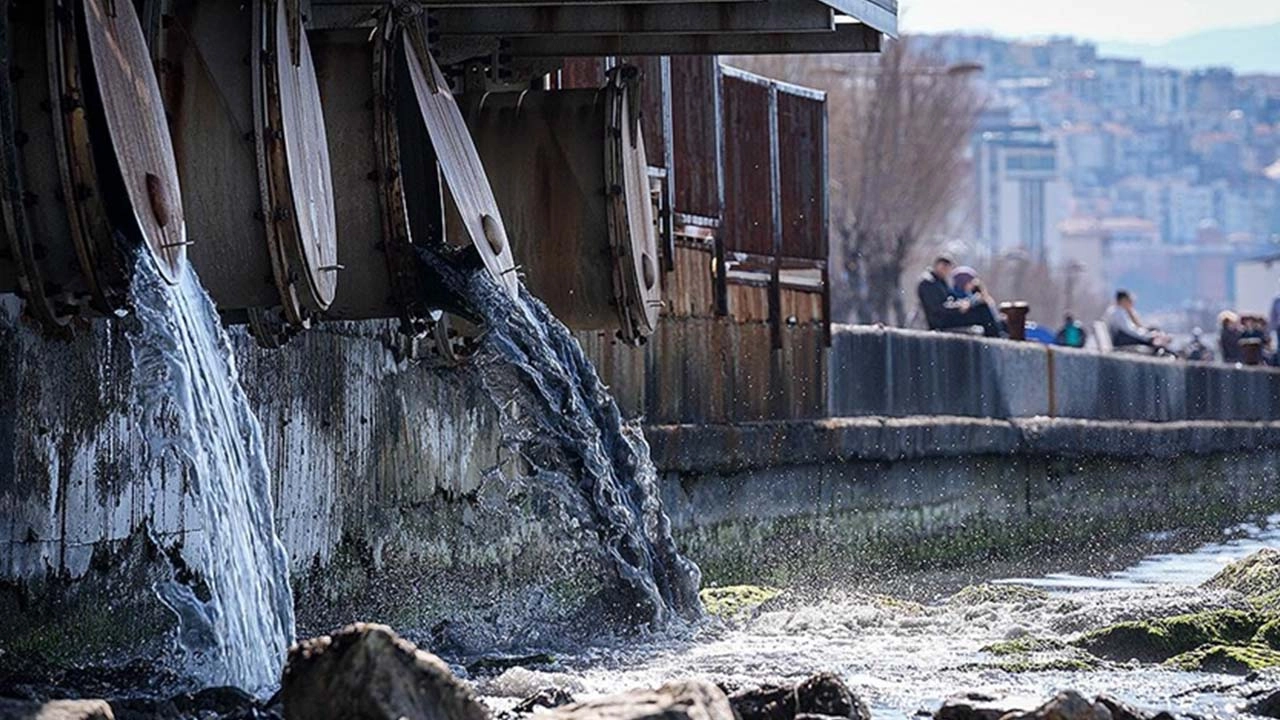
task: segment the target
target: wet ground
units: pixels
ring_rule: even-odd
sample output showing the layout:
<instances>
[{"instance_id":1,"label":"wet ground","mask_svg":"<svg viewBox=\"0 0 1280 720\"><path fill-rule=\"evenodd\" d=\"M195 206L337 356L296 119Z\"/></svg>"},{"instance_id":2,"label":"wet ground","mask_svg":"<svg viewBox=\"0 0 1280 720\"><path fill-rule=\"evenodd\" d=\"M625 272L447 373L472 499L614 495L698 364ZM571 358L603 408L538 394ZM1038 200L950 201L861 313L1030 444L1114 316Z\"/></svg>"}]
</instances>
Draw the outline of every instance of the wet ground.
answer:
<instances>
[{"instance_id":1,"label":"wet ground","mask_svg":"<svg viewBox=\"0 0 1280 720\"><path fill-rule=\"evenodd\" d=\"M1061 689L1076 689L1087 695L1110 693L1143 707L1214 717L1237 716L1241 676L1177 671L1150 664L1101 662L1072 647L1008 658L983 650L994 643L1025 637L1069 641L1083 632L1123 620L1149 618L1222 607L1244 607L1239 594L1204 591L1196 587L1227 564L1266 546L1280 547L1280 514L1258 523L1231 527L1209 540L1174 533L1145 538L1146 556L1115 555L1118 564L1089 571L1068 557L1029 573L998 566L986 567L988 585L951 595L958 579L972 580L982 572L920 574L907 584L901 577L891 582L868 581L864 587L822 592L788 590L756 609L694 631L692 636L656 638L643 642L610 643L558 658L556 665L510 670L502 676L480 681L480 690L498 705L548 685L559 685L579 696L655 686L672 678L702 676L733 687L796 678L818 671L837 671L868 703L877 717L907 717L936 710L947 696L966 690L1022 698L1031 707ZM1280 675L1253 681L1280 687Z\"/></svg>"}]
</instances>

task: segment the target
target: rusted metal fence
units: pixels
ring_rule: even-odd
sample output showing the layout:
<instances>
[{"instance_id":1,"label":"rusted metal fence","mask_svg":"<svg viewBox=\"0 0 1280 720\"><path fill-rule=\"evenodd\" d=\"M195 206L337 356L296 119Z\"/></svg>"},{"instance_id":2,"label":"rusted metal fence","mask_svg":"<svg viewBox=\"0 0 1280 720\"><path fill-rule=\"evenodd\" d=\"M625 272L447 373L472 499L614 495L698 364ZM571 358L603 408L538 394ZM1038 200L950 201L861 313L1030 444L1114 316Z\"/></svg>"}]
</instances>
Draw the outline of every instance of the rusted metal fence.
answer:
<instances>
[{"instance_id":1,"label":"rusted metal fence","mask_svg":"<svg viewBox=\"0 0 1280 720\"><path fill-rule=\"evenodd\" d=\"M642 105L647 124L661 117L661 129L646 128L651 173L661 174L670 197L670 238L664 248L664 316L642 356L613 344L600 334L579 335L627 412L644 416L650 423L707 423L818 417L826 414L826 348L830 345L827 270L827 136L824 94L722 66L714 56L686 56L641 63L645 83Z\"/></svg>"}]
</instances>

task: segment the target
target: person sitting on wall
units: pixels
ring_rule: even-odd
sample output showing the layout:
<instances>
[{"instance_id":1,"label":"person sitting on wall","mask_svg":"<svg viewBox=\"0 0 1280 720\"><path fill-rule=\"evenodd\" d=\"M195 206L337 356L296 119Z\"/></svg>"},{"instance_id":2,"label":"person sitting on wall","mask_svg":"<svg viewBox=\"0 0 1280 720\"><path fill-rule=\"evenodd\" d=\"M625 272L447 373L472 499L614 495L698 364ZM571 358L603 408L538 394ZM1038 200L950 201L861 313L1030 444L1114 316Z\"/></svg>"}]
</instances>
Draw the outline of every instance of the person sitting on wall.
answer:
<instances>
[{"instance_id":1,"label":"person sitting on wall","mask_svg":"<svg viewBox=\"0 0 1280 720\"><path fill-rule=\"evenodd\" d=\"M1203 332L1201 328L1195 327L1192 331L1192 338L1181 354L1184 359L1191 361L1213 361L1213 356L1212 352L1203 340Z\"/></svg>"},{"instance_id":2,"label":"person sitting on wall","mask_svg":"<svg viewBox=\"0 0 1280 720\"><path fill-rule=\"evenodd\" d=\"M1272 346L1270 334L1267 327L1266 318L1261 315L1248 314L1240 316L1240 320L1242 329L1237 344L1242 346L1251 343L1256 344L1259 348L1262 364L1274 365L1274 350ZM1248 365L1248 360L1242 349L1242 358Z\"/></svg>"},{"instance_id":3,"label":"person sitting on wall","mask_svg":"<svg viewBox=\"0 0 1280 720\"><path fill-rule=\"evenodd\" d=\"M1133 347L1148 347L1154 350L1164 349L1169 343L1171 338L1155 329L1146 327L1142 324L1136 311L1134 301L1130 293L1125 290L1118 290L1115 296L1115 303L1107 309L1103 318L1112 335L1112 344L1114 348Z\"/></svg>"},{"instance_id":4,"label":"person sitting on wall","mask_svg":"<svg viewBox=\"0 0 1280 720\"><path fill-rule=\"evenodd\" d=\"M1232 364L1243 362L1242 352L1240 346L1240 341L1242 333L1239 316L1230 310L1225 310L1218 315L1219 327L1219 350L1222 361Z\"/></svg>"},{"instance_id":5,"label":"person sitting on wall","mask_svg":"<svg viewBox=\"0 0 1280 720\"><path fill-rule=\"evenodd\" d=\"M1072 313L1068 312L1064 318L1064 323L1062 327L1058 332L1055 339L1055 344L1067 347L1084 348L1088 336L1084 327L1079 321L1075 319Z\"/></svg>"},{"instance_id":6,"label":"person sitting on wall","mask_svg":"<svg viewBox=\"0 0 1280 720\"><path fill-rule=\"evenodd\" d=\"M992 308L987 307L982 297L954 292L947 281L956 265L949 257L939 256L922 276L917 288L917 295L930 330L940 330L976 326L981 326L985 335L989 337L999 337L1001 333Z\"/></svg>"}]
</instances>

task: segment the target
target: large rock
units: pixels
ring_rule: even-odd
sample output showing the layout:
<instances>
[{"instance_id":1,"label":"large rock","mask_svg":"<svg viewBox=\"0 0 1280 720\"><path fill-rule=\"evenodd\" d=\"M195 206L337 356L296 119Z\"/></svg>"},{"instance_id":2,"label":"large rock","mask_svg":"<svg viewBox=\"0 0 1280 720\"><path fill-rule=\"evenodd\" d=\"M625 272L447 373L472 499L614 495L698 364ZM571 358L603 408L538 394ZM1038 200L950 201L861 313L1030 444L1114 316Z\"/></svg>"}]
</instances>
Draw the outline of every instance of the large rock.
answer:
<instances>
[{"instance_id":1,"label":"large rock","mask_svg":"<svg viewBox=\"0 0 1280 720\"><path fill-rule=\"evenodd\" d=\"M735 720L735 716L726 696L716 685L702 681L683 681L665 685L655 690L635 691L596 699L563 707L541 716L553 720Z\"/></svg>"},{"instance_id":2,"label":"large rock","mask_svg":"<svg viewBox=\"0 0 1280 720\"><path fill-rule=\"evenodd\" d=\"M813 676L794 686L769 685L735 692L728 698L735 713L740 720L794 720L805 715L870 720L870 711L863 701L852 693L839 677L830 673L821 673Z\"/></svg>"},{"instance_id":3,"label":"large rock","mask_svg":"<svg viewBox=\"0 0 1280 720\"><path fill-rule=\"evenodd\" d=\"M968 693L948 698L944 703L934 714L935 720L998 720L1010 712L1008 706L995 697L979 693Z\"/></svg>"},{"instance_id":4,"label":"large rock","mask_svg":"<svg viewBox=\"0 0 1280 720\"><path fill-rule=\"evenodd\" d=\"M1264 622L1264 618L1255 613L1231 609L1225 609L1146 620L1122 622L1085 634L1076 643L1096 656L1119 661L1134 659L1146 662L1162 662L1207 645L1228 646L1250 643Z\"/></svg>"},{"instance_id":5,"label":"large rock","mask_svg":"<svg viewBox=\"0 0 1280 720\"><path fill-rule=\"evenodd\" d=\"M1027 712L1013 712L1004 716L1001 720L1113 720L1113 716L1107 706L1101 702L1092 702L1075 691L1064 691L1037 709Z\"/></svg>"},{"instance_id":6,"label":"large rock","mask_svg":"<svg viewBox=\"0 0 1280 720\"><path fill-rule=\"evenodd\" d=\"M477 701L470 689L455 679L445 663L398 636L387 626L361 623L349 626L335 634L305 641L291 648L283 675L281 692L286 720L398 720L403 717L418 720L487 720L489 714Z\"/></svg>"},{"instance_id":7,"label":"large rock","mask_svg":"<svg viewBox=\"0 0 1280 720\"><path fill-rule=\"evenodd\" d=\"M0 699L0 718L7 720L116 720L109 703L102 700L54 700L46 702L35 702L15 701Z\"/></svg>"},{"instance_id":8,"label":"large rock","mask_svg":"<svg viewBox=\"0 0 1280 720\"><path fill-rule=\"evenodd\" d=\"M1273 691L1256 696L1248 703L1244 709L1246 713L1265 717L1280 718L1280 688Z\"/></svg>"},{"instance_id":9,"label":"large rock","mask_svg":"<svg viewBox=\"0 0 1280 720\"><path fill-rule=\"evenodd\" d=\"M1280 549L1264 548L1244 558L1230 564L1202 585L1203 589L1232 590L1241 593L1259 605L1273 605L1280 596Z\"/></svg>"}]
</instances>

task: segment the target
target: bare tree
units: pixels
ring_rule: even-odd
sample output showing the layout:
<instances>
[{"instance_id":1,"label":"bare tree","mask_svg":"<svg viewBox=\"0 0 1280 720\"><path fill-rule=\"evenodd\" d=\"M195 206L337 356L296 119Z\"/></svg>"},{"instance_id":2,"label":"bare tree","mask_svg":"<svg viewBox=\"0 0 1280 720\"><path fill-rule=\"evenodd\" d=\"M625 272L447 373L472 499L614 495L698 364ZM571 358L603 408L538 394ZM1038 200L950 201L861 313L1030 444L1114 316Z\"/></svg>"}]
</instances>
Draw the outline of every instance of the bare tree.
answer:
<instances>
[{"instance_id":1,"label":"bare tree","mask_svg":"<svg viewBox=\"0 0 1280 720\"><path fill-rule=\"evenodd\" d=\"M735 58L729 62L762 73L824 89L828 92L830 220L833 236L832 261L842 263L846 282L833 287L833 315L837 319L904 324L906 317L902 277L921 244L934 238L953 207L971 197L966 148L983 101L971 79L973 67L944 67L927 53L915 50L915 42L905 38L889 42L878 56L822 56Z\"/></svg>"}]
</instances>

